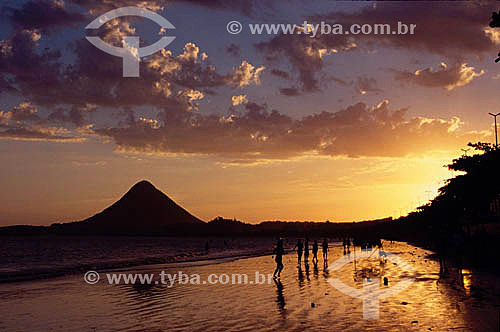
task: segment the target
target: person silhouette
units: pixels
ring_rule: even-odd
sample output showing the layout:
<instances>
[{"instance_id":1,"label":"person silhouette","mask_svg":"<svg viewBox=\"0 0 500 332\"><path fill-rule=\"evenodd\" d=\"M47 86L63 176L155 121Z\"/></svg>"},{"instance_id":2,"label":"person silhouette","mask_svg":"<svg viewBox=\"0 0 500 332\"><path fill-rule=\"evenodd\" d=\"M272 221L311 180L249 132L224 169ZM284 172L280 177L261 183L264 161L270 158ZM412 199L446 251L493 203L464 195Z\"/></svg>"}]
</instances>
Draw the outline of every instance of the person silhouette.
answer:
<instances>
[{"instance_id":1,"label":"person silhouette","mask_svg":"<svg viewBox=\"0 0 500 332\"><path fill-rule=\"evenodd\" d=\"M294 248L294 249L296 248L297 249L298 263L299 267L301 265L301 261L303 252L303 247L304 247L301 239L298 239L297 243Z\"/></svg>"},{"instance_id":2,"label":"person silhouette","mask_svg":"<svg viewBox=\"0 0 500 332\"><path fill-rule=\"evenodd\" d=\"M280 278L280 274L284 266L283 267L282 258L284 253L283 244L283 239L279 238L281 239L278 239L277 244L274 250L273 249L273 253L275 256L276 268L273 274L273 278L276 279L276 278Z\"/></svg>"},{"instance_id":3,"label":"person silhouette","mask_svg":"<svg viewBox=\"0 0 500 332\"><path fill-rule=\"evenodd\" d=\"M317 252L318 254L318 242L316 239L313 244L312 250L313 256L313 260L312 258L313 264L315 264L316 265L318 261Z\"/></svg>"},{"instance_id":4,"label":"person silhouette","mask_svg":"<svg viewBox=\"0 0 500 332\"><path fill-rule=\"evenodd\" d=\"M448 271L447 265L446 265L448 246L447 236L446 232L442 229L438 229L436 233L436 237L435 241L436 251L438 256L440 267L440 274L447 275Z\"/></svg>"},{"instance_id":5,"label":"person silhouette","mask_svg":"<svg viewBox=\"0 0 500 332\"><path fill-rule=\"evenodd\" d=\"M325 238L322 243L322 247L323 259L325 262L328 260L328 243L326 238Z\"/></svg>"},{"instance_id":6,"label":"person silhouette","mask_svg":"<svg viewBox=\"0 0 500 332\"><path fill-rule=\"evenodd\" d=\"M308 262L309 252L309 239L307 236L305 241L304 248L304 258L305 262Z\"/></svg>"}]
</instances>

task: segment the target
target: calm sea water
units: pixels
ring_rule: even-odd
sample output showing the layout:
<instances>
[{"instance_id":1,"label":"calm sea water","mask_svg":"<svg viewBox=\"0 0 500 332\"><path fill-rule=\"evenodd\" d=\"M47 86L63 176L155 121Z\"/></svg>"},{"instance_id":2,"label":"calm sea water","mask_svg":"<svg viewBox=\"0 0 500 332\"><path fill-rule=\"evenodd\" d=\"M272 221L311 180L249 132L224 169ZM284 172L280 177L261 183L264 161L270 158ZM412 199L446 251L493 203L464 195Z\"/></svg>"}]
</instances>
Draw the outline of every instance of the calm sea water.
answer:
<instances>
[{"instance_id":1,"label":"calm sea water","mask_svg":"<svg viewBox=\"0 0 500 332\"><path fill-rule=\"evenodd\" d=\"M375 320L363 319L362 301L341 293L330 285L327 278L336 277L355 288L362 288L363 279L369 271L388 278L390 288L406 273L398 265L387 262L382 266L377 258L347 264L337 272L324 271L321 258L317 268L311 263L297 267L296 256L291 254L285 256L281 281L261 284L175 284L171 287L160 284L143 285L109 284L104 277L105 271L100 271L102 279L95 286L85 283L82 274L53 279L0 285L0 330L5 331L305 331L498 331L498 296L500 289L497 281L466 270L452 272L446 279L439 275L439 264L427 258L430 252L402 243L385 243L384 248L404 259L415 268L413 284L401 293L380 301L380 318ZM269 255L235 260L230 259L145 266L120 270L121 272L158 274L161 270L171 273L199 274L203 281L212 273L221 274L245 273L252 277L256 273L273 273L274 261ZM341 247L334 247L330 253L329 264L343 255Z\"/></svg>"},{"instance_id":2,"label":"calm sea water","mask_svg":"<svg viewBox=\"0 0 500 332\"><path fill-rule=\"evenodd\" d=\"M40 279L77 273L91 269L104 269L173 262L245 255L258 255L271 251L274 240L270 238L207 238L135 237L81 237L36 236L32 237L0 237L0 282ZM209 251L205 250L208 241Z\"/></svg>"}]
</instances>

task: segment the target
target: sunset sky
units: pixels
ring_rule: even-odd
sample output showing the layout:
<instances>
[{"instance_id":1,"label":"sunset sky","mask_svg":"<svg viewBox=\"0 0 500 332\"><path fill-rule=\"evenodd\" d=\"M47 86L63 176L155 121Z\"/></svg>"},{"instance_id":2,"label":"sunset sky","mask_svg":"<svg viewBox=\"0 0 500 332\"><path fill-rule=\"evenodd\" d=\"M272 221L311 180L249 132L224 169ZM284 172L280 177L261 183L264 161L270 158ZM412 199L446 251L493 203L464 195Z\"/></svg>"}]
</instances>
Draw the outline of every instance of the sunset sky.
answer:
<instances>
[{"instance_id":1,"label":"sunset sky","mask_svg":"<svg viewBox=\"0 0 500 332\"><path fill-rule=\"evenodd\" d=\"M444 167L471 141L494 141L491 112L499 113L500 65L494 62L500 49L500 28L488 28L492 12L500 9L496 2L364 2L235 0L231 1L171 0L138 1L128 0L54 0L6 1L0 5L0 148L1 156L0 225L35 224L80 220L104 209L140 180L148 180L197 217L207 221L218 215L254 223L264 220L354 221L403 215L434 196L445 179L454 175ZM151 45L164 35L177 37L166 49L141 60L139 78L122 77L122 59L100 51L84 38L96 33L85 29L88 23L109 10L126 6L137 6L151 9L169 20L177 29L162 31L155 22L126 16L106 23L97 33L104 41L119 47L124 36L140 36L142 46ZM372 24L416 24L415 35L318 35L313 38L305 34L251 35L248 23L303 23L306 19L309 23ZM228 33L225 26L233 19L242 23L244 31L235 35Z\"/></svg>"}]
</instances>

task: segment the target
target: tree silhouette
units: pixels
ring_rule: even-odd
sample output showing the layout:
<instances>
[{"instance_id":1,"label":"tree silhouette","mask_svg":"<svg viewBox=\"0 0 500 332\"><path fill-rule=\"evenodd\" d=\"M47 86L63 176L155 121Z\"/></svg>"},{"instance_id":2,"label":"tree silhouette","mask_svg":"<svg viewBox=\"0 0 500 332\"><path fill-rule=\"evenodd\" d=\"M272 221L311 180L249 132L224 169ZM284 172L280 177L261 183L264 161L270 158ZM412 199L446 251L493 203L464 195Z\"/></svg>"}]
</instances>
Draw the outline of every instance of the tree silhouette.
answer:
<instances>
[{"instance_id":1,"label":"tree silhouette","mask_svg":"<svg viewBox=\"0 0 500 332\"><path fill-rule=\"evenodd\" d=\"M439 189L439 195L427 205L420 207L416 217L423 217L427 220L432 220L432 222L441 224L446 227L455 227L462 223L469 223L490 216L490 206L491 202L500 197L500 150L496 149L489 143L478 142L476 143L469 143L468 146L474 149L476 153L469 156L463 155L458 158L453 160L451 164L447 165L448 169L462 173L452 178L447 180L445 185Z\"/></svg>"},{"instance_id":2,"label":"tree silhouette","mask_svg":"<svg viewBox=\"0 0 500 332\"><path fill-rule=\"evenodd\" d=\"M493 12L492 15L492 20L489 24L490 27L492 28L496 28L500 27L500 10L499 13ZM498 57L495 61L496 63L500 61L500 53L498 53L499 59Z\"/></svg>"}]
</instances>

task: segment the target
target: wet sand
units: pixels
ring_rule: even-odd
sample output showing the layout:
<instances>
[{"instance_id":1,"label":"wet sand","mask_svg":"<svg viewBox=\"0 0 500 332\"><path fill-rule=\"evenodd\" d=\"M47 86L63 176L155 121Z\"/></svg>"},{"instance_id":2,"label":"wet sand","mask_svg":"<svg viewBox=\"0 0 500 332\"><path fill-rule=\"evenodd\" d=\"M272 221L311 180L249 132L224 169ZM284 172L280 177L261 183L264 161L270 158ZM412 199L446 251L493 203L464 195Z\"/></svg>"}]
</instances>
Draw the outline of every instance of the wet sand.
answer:
<instances>
[{"instance_id":1,"label":"wet sand","mask_svg":"<svg viewBox=\"0 0 500 332\"><path fill-rule=\"evenodd\" d=\"M498 331L500 285L497 278L469 271L459 274L453 270L447 278L439 277L439 263L428 258L431 252L403 243L384 243L384 249L397 255L413 266L415 282L403 292L380 301L380 318L373 320L363 319L362 300L352 298L336 290L328 281L329 277L339 278L348 285L362 289L363 277L375 271L380 279L387 277L390 287L409 274L391 262L381 265L378 258L357 261L356 270L351 262L338 271L324 272L321 256L317 270L310 260L307 271L303 263L299 272L295 254L284 255L284 267L280 281L262 284L245 284L181 285L176 283L170 288L162 284L142 285L110 285L103 279L94 285L85 284L83 274L55 279L0 285L0 330L7 331L303 331ZM120 271L143 273L158 273L162 270L171 273L199 274L203 281L210 274L247 273L251 281L256 272L273 273L274 261L270 255L236 260L229 259L136 267ZM330 250L329 265L343 255L342 248L338 246Z\"/></svg>"}]
</instances>

